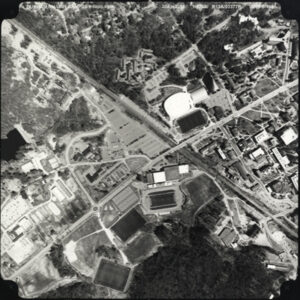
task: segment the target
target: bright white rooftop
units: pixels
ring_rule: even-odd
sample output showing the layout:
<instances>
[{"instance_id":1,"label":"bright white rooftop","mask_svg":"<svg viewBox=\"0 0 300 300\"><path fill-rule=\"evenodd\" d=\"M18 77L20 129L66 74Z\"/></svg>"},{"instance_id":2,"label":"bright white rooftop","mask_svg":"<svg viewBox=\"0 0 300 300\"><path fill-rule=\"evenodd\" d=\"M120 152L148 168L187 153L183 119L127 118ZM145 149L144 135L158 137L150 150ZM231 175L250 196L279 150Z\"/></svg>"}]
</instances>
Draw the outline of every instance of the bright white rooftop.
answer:
<instances>
[{"instance_id":1,"label":"bright white rooftop","mask_svg":"<svg viewBox=\"0 0 300 300\"><path fill-rule=\"evenodd\" d=\"M177 119L187 114L194 106L193 102L189 93L181 92L179 92L169 97L164 103L164 108L171 120Z\"/></svg>"}]
</instances>

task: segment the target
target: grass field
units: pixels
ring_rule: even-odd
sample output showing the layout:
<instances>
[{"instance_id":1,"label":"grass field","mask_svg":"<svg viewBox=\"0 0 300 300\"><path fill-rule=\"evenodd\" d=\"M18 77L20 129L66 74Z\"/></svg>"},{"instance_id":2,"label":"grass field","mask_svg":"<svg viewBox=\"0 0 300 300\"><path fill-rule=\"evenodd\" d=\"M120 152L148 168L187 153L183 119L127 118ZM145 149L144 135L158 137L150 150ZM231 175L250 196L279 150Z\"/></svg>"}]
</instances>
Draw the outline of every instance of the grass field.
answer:
<instances>
[{"instance_id":1,"label":"grass field","mask_svg":"<svg viewBox=\"0 0 300 300\"><path fill-rule=\"evenodd\" d=\"M147 164L148 160L144 157L139 157L135 158L132 158L126 159L126 163L130 170L131 171L133 172L137 171L145 165Z\"/></svg>"},{"instance_id":2,"label":"grass field","mask_svg":"<svg viewBox=\"0 0 300 300\"><path fill-rule=\"evenodd\" d=\"M63 243L66 244L71 240L76 241L81 238L89 234L99 230L102 228L100 224L97 216L93 216L90 218L83 224L79 227L64 240Z\"/></svg>"},{"instance_id":3,"label":"grass field","mask_svg":"<svg viewBox=\"0 0 300 300\"><path fill-rule=\"evenodd\" d=\"M200 206L204 204L214 198L220 195L221 193L219 189L211 178L204 174L201 174L186 184L186 188L189 194L192 201L195 205Z\"/></svg>"},{"instance_id":4,"label":"grass field","mask_svg":"<svg viewBox=\"0 0 300 300\"><path fill-rule=\"evenodd\" d=\"M257 95L257 96L261 97L271 92L277 88L277 85L269 79L267 78L263 78L257 83L254 89Z\"/></svg>"},{"instance_id":5,"label":"grass field","mask_svg":"<svg viewBox=\"0 0 300 300\"><path fill-rule=\"evenodd\" d=\"M94 281L95 284L99 284L121 291L123 291L126 285L129 276L130 270L128 267L117 264L105 259L102 259L99 265Z\"/></svg>"},{"instance_id":6,"label":"grass field","mask_svg":"<svg viewBox=\"0 0 300 300\"><path fill-rule=\"evenodd\" d=\"M269 113L264 112L265 109L263 107L262 114L260 111L254 110L250 110L243 114L243 116L247 118L257 122L261 122L261 124L263 120L265 122L269 120L270 120L271 117ZM260 107L258 108L254 108L259 110L260 108Z\"/></svg>"},{"instance_id":7,"label":"grass field","mask_svg":"<svg viewBox=\"0 0 300 300\"><path fill-rule=\"evenodd\" d=\"M157 243L153 235L149 233L146 233L141 235L128 245L128 246L124 251L129 260L133 263L137 263L141 261L145 258L149 256L156 247Z\"/></svg>"}]
</instances>

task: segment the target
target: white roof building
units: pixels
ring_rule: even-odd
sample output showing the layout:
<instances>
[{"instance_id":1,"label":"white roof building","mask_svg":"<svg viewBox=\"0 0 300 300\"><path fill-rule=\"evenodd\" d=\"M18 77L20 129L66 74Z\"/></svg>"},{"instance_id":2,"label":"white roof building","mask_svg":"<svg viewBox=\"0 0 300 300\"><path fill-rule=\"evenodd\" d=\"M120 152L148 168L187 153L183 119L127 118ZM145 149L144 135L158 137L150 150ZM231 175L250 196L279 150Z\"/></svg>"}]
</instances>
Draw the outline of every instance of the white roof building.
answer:
<instances>
[{"instance_id":1,"label":"white roof building","mask_svg":"<svg viewBox=\"0 0 300 300\"><path fill-rule=\"evenodd\" d=\"M240 14L239 17L239 24L244 23L242 22L251 21L256 27L259 23L259 22L256 17L247 16Z\"/></svg>"},{"instance_id":2,"label":"white roof building","mask_svg":"<svg viewBox=\"0 0 300 300\"><path fill-rule=\"evenodd\" d=\"M298 191L298 173L297 173L295 174L291 177L291 179L293 184L296 190Z\"/></svg>"},{"instance_id":3,"label":"white roof building","mask_svg":"<svg viewBox=\"0 0 300 300\"><path fill-rule=\"evenodd\" d=\"M199 103L205 99L207 99L209 97L205 88L204 87L200 87L202 88L198 89L191 93L191 97L195 106L197 104Z\"/></svg>"},{"instance_id":4,"label":"white roof building","mask_svg":"<svg viewBox=\"0 0 300 300\"><path fill-rule=\"evenodd\" d=\"M179 165L179 174L185 174L189 173L189 165L187 164L183 165Z\"/></svg>"},{"instance_id":5,"label":"white roof building","mask_svg":"<svg viewBox=\"0 0 300 300\"><path fill-rule=\"evenodd\" d=\"M194 104L190 94L184 92L180 92L170 96L164 103L164 108L171 120L177 119L187 114L194 108Z\"/></svg>"},{"instance_id":6,"label":"white roof building","mask_svg":"<svg viewBox=\"0 0 300 300\"><path fill-rule=\"evenodd\" d=\"M154 183L161 183L166 181L166 176L164 171L160 171L162 172L157 172L153 173L153 177Z\"/></svg>"},{"instance_id":7,"label":"white roof building","mask_svg":"<svg viewBox=\"0 0 300 300\"><path fill-rule=\"evenodd\" d=\"M264 150L263 152L262 148L259 147L259 148L253 151L250 155L251 158L254 159L258 158L260 156L264 155Z\"/></svg>"},{"instance_id":8,"label":"white roof building","mask_svg":"<svg viewBox=\"0 0 300 300\"><path fill-rule=\"evenodd\" d=\"M287 156L282 156L278 149L278 147L277 149L276 147L272 149L272 151L274 154L276 158L282 167L285 169L286 167L290 162Z\"/></svg>"},{"instance_id":9,"label":"white roof building","mask_svg":"<svg viewBox=\"0 0 300 300\"><path fill-rule=\"evenodd\" d=\"M33 169L35 169L35 167L31 161L28 162L21 166L22 171L25 173L27 173Z\"/></svg>"},{"instance_id":10,"label":"white roof building","mask_svg":"<svg viewBox=\"0 0 300 300\"><path fill-rule=\"evenodd\" d=\"M289 145L290 143L294 141L298 138L298 134L293 130L293 128L289 127L291 128L286 129L282 135L281 134L281 139L282 139L285 145Z\"/></svg>"},{"instance_id":11,"label":"white roof building","mask_svg":"<svg viewBox=\"0 0 300 300\"><path fill-rule=\"evenodd\" d=\"M269 133L264 130L262 132L258 133L255 137L255 139L257 143L261 143L269 139L270 138Z\"/></svg>"}]
</instances>

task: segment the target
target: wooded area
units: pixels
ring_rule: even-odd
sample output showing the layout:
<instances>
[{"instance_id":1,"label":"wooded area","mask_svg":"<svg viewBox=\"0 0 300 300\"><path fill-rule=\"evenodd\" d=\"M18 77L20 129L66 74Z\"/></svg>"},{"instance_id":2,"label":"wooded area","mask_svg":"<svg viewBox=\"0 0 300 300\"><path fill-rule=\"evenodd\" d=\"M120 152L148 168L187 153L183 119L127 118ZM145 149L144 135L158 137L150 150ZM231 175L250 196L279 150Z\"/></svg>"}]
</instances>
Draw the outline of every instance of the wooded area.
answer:
<instances>
[{"instance_id":1,"label":"wooded area","mask_svg":"<svg viewBox=\"0 0 300 300\"><path fill-rule=\"evenodd\" d=\"M138 267L129 291L129 296L136 299L147 298L169 298L173 299L184 298L228 298L232 299L253 298L265 298L269 296L274 283L280 274L276 272L268 272L263 264L264 256L262 248L251 246L238 251L222 248L222 257L217 250L221 247L209 238L207 230L203 227L193 227L189 230L181 225L177 224L175 233L171 233L166 227L160 229L160 231L164 231L165 241L171 240L173 243L165 247L153 256L147 259L143 264ZM170 239L166 238L168 234Z\"/></svg>"}]
</instances>

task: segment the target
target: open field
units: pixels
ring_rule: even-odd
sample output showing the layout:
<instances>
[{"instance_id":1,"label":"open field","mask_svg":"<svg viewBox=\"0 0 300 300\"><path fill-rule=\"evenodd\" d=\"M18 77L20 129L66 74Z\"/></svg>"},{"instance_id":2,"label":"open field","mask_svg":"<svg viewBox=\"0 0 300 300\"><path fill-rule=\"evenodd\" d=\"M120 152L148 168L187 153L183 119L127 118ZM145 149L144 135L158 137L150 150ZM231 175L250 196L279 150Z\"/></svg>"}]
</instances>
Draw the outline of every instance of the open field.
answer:
<instances>
[{"instance_id":1,"label":"open field","mask_svg":"<svg viewBox=\"0 0 300 300\"><path fill-rule=\"evenodd\" d=\"M258 111L262 108L258 107L254 109L256 110L249 110L245 113L242 115L245 117L252 120L257 123L263 123L269 121L271 117L269 113L266 113L264 108L263 107L262 112Z\"/></svg>"},{"instance_id":2,"label":"open field","mask_svg":"<svg viewBox=\"0 0 300 300\"><path fill-rule=\"evenodd\" d=\"M271 92L277 88L277 85L269 79L267 78L263 78L263 79L259 81L256 85L254 89L258 97L261 97Z\"/></svg>"},{"instance_id":3,"label":"open field","mask_svg":"<svg viewBox=\"0 0 300 300\"><path fill-rule=\"evenodd\" d=\"M147 164L148 160L144 157L137 157L135 158L129 158L125 161L130 170L130 171L134 172L137 171L145 165Z\"/></svg>"},{"instance_id":4,"label":"open field","mask_svg":"<svg viewBox=\"0 0 300 300\"><path fill-rule=\"evenodd\" d=\"M220 195L221 193L220 191L211 178L204 174L201 174L192 180L188 182L185 186L189 194L192 201L195 205L200 206L204 204L214 198Z\"/></svg>"},{"instance_id":5,"label":"open field","mask_svg":"<svg viewBox=\"0 0 300 300\"><path fill-rule=\"evenodd\" d=\"M129 260L133 263L137 263L141 261L147 257L152 254L153 250L154 252L158 244L156 240L153 235L154 234L147 233L146 234L142 234L138 237L132 242L130 243L124 251Z\"/></svg>"},{"instance_id":6,"label":"open field","mask_svg":"<svg viewBox=\"0 0 300 300\"><path fill-rule=\"evenodd\" d=\"M94 281L94 283L103 285L120 291L123 291L126 285L129 276L130 270L130 268L111 262L108 260L102 259L99 265Z\"/></svg>"},{"instance_id":7,"label":"open field","mask_svg":"<svg viewBox=\"0 0 300 300\"><path fill-rule=\"evenodd\" d=\"M28 268L26 270L19 278L21 285L23 288L23 292L26 294L38 292L42 290L51 284L52 284L62 279L61 278L60 275L46 255L39 260L38 264L34 263Z\"/></svg>"},{"instance_id":8,"label":"open field","mask_svg":"<svg viewBox=\"0 0 300 300\"><path fill-rule=\"evenodd\" d=\"M83 274L87 276L91 277L95 274L98 260L99 260L99 256L97 252L98 248L104 245L107 246L111 246L111 243L107 236L104 232L97 232L99 233L92 234L80 240L76 244L75 253L77 257L76 261L72 262L72 265L77 269Z\"/></svg>"},{"instance_id":9,"label":"open field","mask_svg":"<svg viewBox=\"0 0 300 300\"><path fill-rule=\"evenodd\" d=\"M79 227L70 235L63 241L65 243L63 244L67 244L70 240L76 241L83 237L101 229L102 228L100 224L97 216L93 216L90 218L83 224Z\"/></svg>"}]
</instances>

